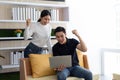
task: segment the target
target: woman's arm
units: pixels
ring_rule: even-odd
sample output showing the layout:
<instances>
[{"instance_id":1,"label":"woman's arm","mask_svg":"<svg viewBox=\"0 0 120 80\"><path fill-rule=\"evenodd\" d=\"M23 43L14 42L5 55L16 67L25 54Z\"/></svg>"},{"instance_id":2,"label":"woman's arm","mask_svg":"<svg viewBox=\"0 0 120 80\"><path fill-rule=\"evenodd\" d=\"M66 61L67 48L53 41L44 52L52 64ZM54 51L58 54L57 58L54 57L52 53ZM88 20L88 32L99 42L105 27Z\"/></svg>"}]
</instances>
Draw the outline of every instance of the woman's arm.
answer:
<instances>
[{"instance_id":1,"label":"woman's arm","mask_svg":"<svg viewBox=\"0 0 120 80\"><path fill-rule=\"evenodd\" d=\"M49 38L47 42L48 49L49 53L53 54L52 53L52 49L51 38Z\"/></svg>"},{"instance_id":2,"label":"woman's arm","mask_svg":"<svg viewBox=\"0 0 120 80\"><path fill-rule=\"evenodd\" d=\"M31 26L31 19L27 19L26 22L26 27L24 33L24 39L26 40L30 38L33 33L33 30Z\"/></svg>"}]
</instances>

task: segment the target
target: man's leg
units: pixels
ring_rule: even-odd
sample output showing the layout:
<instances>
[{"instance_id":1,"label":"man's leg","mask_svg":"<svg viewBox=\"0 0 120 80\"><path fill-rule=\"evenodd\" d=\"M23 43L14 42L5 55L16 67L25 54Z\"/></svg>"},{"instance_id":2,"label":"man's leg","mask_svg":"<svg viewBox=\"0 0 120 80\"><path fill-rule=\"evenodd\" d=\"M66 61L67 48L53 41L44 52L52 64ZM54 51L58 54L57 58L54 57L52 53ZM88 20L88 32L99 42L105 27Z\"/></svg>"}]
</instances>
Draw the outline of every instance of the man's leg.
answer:
<instances>
[{"instance_id":1,"label":"man's leg","mask_svg":"<svg viewBox=\"0 0 120 80\"><path fill-rule=\"evenodd\" d=\"M76 66L72 67L72 68L70 72L72 77L73 76L75 77L84 78L86 80L92 80L92 73L88 70L79 66Z\"/></svg>"},{"instance_id":2,"label":"man's leg","mask_svg":"<svg viewBox=\"0 0 120 80\"><path fill-rule=\"evenodd\" d=\"M66 80L66 78L70 75L70 71L66 68L64 70L57 72L57 79L60 80Z\"/></svg>"}]
</instances>

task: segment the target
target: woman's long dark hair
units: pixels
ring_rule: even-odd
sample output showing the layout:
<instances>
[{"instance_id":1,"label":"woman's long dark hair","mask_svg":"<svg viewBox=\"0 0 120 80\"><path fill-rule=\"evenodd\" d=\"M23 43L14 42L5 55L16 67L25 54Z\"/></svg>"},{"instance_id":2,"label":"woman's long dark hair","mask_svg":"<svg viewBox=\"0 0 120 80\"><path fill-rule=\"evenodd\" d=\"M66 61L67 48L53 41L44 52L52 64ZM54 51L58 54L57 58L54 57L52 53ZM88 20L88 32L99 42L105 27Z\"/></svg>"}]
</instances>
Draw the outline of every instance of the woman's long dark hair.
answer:
<instances>
[{"instance_id":1,"label":"woman's long dark hair","mask_svg":"<svg viewBox=\"0 0 120 80\"><path fill-rule=\"evenodd\" d=\"M47 10L43 10L41 13L40 17L37 22L40 22L42 17L44 17L48 15L51 16L51 13Z\"/></svg>"}]
</instances>

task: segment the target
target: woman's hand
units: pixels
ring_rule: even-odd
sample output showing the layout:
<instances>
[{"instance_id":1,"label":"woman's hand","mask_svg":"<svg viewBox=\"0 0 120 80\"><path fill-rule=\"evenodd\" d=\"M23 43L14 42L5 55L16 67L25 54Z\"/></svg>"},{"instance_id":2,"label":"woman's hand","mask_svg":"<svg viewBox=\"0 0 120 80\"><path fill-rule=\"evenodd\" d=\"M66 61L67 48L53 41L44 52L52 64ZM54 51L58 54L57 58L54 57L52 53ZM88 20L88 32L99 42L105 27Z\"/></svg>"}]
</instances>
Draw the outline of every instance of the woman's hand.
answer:
<instances>
[{"instance_id":1,"label":"woman's hand","mask_svg":"<svg viewBox=\"0 0 120 80\"><path fill-rule=\"evenodd\" d=\"M31 19L27 19L26 22L26 26L28 27L31 23Z\"/></svg>"},{"instance_id":2,"label":"woman's hand","mask_svg":"<svg viewBox=\"0 0 120 80\"><path fill-rule=\"evenodd\" d=\"M65 66L61 64L59 67L54 69L56 71L61 71L66 68Z\"/></svg>"}]
</instances>

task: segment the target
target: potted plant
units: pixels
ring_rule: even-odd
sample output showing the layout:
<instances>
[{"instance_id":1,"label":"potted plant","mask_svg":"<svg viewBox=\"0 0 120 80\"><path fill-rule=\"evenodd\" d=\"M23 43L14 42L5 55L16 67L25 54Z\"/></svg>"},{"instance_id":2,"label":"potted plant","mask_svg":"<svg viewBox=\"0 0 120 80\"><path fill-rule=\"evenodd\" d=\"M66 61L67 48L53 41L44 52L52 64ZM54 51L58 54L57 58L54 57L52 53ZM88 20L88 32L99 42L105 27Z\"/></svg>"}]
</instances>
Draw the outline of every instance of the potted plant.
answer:
<instances>
[{"instance_id":1,"label":"potted plant","mask_svg":"<svg viewBox=\"0 0 120 80\"><path fill-rule=\"evenodd\" d=\"M22 30L20 29L16 29L15 32L16 36L19 37L21 36Z\"/></svg>"}]
</instances>

